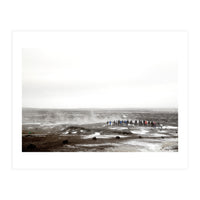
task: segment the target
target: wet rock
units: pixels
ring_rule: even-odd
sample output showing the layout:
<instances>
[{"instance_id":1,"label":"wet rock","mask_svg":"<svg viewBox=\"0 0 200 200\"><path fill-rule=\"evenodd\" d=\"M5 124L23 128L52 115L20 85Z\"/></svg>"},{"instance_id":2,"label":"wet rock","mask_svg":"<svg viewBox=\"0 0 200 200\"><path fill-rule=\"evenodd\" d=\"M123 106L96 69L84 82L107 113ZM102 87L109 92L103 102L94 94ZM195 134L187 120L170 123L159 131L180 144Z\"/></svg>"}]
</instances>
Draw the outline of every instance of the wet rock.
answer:
<instances>
[{"instance_id":1,"label":"wet rock","mask_svg":"<svg viewBox=\"0 0 200 200\"><path fill-rule=\"evenodd\" d=\"M27 147L28 152L29 151L33 151L36 150L36 145L32 144L29 144Z\"/></svg>"},{"instance_id":2,"label":"wet rock","mask_svg":"<svg viewBox=\"0 0 200 200\"><path fill-rule=\"evenodd\" d=\"M68 140L64 140L63 143L64 144L68 144L69 143Z\"/></svg>"},{"instance_id":3,"label":"wet rock","mask_svg":"<svg viewBox=\"0 0 200 200\"><path fill-rule=\"evenodd\" d=\"M120 139L120 136L116 136L116 139Z\"/></svg>"}]
</instances>

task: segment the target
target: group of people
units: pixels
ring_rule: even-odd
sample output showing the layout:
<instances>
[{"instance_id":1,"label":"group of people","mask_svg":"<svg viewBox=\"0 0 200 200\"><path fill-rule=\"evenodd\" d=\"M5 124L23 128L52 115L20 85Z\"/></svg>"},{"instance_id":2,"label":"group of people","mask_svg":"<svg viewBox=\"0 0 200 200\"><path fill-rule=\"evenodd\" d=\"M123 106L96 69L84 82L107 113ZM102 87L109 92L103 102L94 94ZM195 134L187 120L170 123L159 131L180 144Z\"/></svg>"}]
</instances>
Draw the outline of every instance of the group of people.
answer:
<instances>
[{"instance_id":1,"label":"group of people","mask_svg":"<svg viewBox=\"0 0 200 200\"><path fill-rule=\"evenodd\" d=\"M147 126L156 127L157 125L159 126L160 124L155 122L155 121L139 120L115 120L113 121L108 121L105 123L109 126L129 126L134 125L143 126Z\"/></svg>"}]
</instances>

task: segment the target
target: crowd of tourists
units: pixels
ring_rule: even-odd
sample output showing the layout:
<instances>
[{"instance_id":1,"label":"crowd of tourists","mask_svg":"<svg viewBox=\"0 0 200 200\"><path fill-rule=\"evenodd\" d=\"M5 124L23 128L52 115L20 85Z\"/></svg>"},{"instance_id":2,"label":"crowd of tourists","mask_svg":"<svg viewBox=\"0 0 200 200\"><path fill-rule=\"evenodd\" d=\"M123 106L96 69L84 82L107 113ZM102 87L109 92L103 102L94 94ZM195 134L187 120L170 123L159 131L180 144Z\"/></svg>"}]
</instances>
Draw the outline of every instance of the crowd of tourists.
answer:
<instances>
[{"instance_id":1,"label":"crowd of tourists","mask_svg":"<svg viewBox=\"0 0 200 200\"><path fill-rule=\"evenodd\" d=\"M160 126L160 123L156 123L155 121L141 120L116 120L112 121L108 121L105 123L109 126L134 126L132 125L137 126L148 126L153 127Z\"/></svg>"}]
</instances>

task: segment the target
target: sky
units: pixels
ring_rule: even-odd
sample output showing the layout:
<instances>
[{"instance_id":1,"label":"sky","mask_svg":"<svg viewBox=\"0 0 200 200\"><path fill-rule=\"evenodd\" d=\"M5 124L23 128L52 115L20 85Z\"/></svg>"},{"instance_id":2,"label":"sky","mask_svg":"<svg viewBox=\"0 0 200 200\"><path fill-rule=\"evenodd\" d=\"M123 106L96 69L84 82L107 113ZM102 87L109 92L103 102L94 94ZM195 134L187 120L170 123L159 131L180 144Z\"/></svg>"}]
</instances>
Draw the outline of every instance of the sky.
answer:
<instances>
[{"instance_id":1,"label":"sky","mask_svg":"<svg viewBox=\"0 0 200 200\"><path fill-rule=\"evenodd\" d=\"M46 48L22 48L22 99L23 107L50 108L178 108L177 96L178 88L177 84L178 66L178 52L180 47L177 41L178 35L171 33L135 32L137 33L127 32L71 32L65 33L63 45L58 38L59 45Z\"/></svg>"}]
</instances>

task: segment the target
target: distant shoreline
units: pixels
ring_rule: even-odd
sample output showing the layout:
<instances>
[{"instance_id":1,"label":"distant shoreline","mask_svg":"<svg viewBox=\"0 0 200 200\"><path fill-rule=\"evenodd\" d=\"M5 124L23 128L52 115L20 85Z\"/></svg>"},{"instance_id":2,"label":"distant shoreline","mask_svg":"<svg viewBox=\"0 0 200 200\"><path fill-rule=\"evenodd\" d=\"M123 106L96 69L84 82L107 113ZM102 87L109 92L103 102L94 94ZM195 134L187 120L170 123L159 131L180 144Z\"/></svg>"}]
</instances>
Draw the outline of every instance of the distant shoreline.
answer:
<instances>
[{"instance_id":1,"label":"distant shoreline","mask_svg":"<svg viewBox=\"0 0 200 200\"><path fill-rule=\"evenodd\" d=\"M85 111L90 110L101 110L99 111L106 110L114 110L118 111L122 110L125 111L123 110L130 111L142 111L140 110L147 111L178 111L178 108L43 108L27 107L22 107L22 110L65 110L76 111L81 110Z\"/></svg>"}]
</instances>

